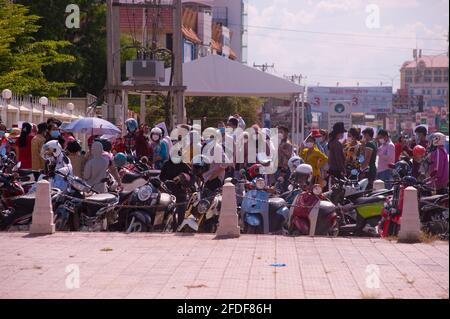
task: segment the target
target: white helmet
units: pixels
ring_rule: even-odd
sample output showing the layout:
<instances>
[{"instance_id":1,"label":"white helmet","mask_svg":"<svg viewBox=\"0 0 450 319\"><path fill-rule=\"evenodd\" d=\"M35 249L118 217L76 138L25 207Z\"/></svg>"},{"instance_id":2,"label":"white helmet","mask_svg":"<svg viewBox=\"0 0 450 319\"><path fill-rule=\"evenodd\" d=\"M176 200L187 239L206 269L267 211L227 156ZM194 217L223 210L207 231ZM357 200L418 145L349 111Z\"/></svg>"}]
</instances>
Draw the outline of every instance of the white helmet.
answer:
<instances>
[{"instance_id":1,"label":"white helmet","mask_svg":"<svg viewBox=\"0 0 450 319\"><path fill-rule=\"evenodd\" d=\"M312 175L313 171L313 169L311 165L307 164L301 164L296 168L296 172L302 174L308 175Z\"/></svg>"},{"instance_id":2,"label":"white helmet","mask_svg":"<svg viewBox=\"0 0 450 319\"><path fill-rule=\"evenodd\" d=\"M294 156L290 158L288 162L288 166L291 173L295 172L297 167L304 163L303 159L301 157L297 156Z\"/></svg>"},{"instance_id":3,"label":"white helmet","mask_svg":"<svg viewBox=\"0 0 450 319\"><path fill-rule=\"evenodd\" d=\"M150 133L150 135L157 135L162 136L163 133L161 129L157 127L156 127L152 129Z\"/></svg>"},{"instance_id":4,"label":"white helmet","mask_svg":"<svg viewBox=\"0 0 450 319\"><path fill-rule=\"evenodd\" d=\"M307 164L300 164L296 169L294 174L293 172L293 176L296 182L301 185L307 184L311 182L313 173L313 169L311 165Z\"/></svg>"},{"instance_id":5,"label":"white helmet","mask_svg":"<svg viewBox=\"0 0 450 319\"><path fill-rule=\"evenodd\" d=\"M430 137L431 142L433 146L444 146L446 141L446 136L442 133L439 132L432 134Z\"/></svg>"},{"instance_id":6,"label":"white helmet","mask_svg":"<svg viewBox=\"0 0 450 319\"><path fill-rule=\"evenodd\" d=\"M63 150L61 146L57 140L51 140L42 146L41 153L41 157L45 160L51 160L59 156L63 153Z\"/></svg>"}]
</instances>

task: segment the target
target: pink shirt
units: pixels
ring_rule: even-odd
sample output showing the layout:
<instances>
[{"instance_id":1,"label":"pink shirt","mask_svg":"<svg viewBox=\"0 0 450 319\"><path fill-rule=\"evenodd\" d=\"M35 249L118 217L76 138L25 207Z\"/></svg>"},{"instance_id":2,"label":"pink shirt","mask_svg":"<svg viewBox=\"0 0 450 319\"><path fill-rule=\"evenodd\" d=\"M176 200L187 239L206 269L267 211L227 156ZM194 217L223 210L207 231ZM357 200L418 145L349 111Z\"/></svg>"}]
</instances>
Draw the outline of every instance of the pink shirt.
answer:
<instances>
[{"instance_id":1,"label":"pink shirt","mask_svg":"<svg viewBox=\"0 0 450 319\"><path fill-rule=\"evenodd\" d=\"M385 171L389 169L389 164L394 164L395 162L395 146L390 139L386 143L379 146L377 154L378 154L378 167L376 171L381 172Z\"/></svg>"}]
</instances>

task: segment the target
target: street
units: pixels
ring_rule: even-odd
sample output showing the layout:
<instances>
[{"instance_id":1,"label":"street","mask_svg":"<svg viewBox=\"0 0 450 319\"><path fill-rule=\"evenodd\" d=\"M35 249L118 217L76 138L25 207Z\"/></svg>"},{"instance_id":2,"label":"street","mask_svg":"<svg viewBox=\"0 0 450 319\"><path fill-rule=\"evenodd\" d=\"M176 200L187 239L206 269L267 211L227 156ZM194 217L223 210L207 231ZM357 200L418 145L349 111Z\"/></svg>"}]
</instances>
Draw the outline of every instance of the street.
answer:
<instances>
[{"instance_id":1,"label":"street","mask_svg":"<svg viewBox=\"0 0 450 319\"><path fill-rule=\"evenodd\" d=\"M34 237L24 233L0 233L0 299L21 298L120 298L204 299L227 298L241 299L326 298L384 299L401 298L449 298L449 242L439 242L412 244L401 244L383 239L288 237L256 235L242 235L239 239L215 240L213 235L135 234L130 235L115 233L58 233L51 235Z\"/></svg>"}]
</instances>

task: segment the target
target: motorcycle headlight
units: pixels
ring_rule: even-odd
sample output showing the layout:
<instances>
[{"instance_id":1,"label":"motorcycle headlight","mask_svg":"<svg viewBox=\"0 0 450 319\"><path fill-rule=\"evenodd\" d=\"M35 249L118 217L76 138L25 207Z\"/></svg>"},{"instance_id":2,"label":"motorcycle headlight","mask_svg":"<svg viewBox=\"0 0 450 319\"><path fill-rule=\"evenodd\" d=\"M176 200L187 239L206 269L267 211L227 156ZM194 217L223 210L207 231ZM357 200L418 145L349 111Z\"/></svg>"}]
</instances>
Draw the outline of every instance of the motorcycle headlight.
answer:
<instances>
[{"instance_id":1,"label":"motorcycle headlight","mask_svg":"<svg viewBox=\"0 0 450 319\"><path fill-rule=\"evenodd\" d=\"M144 202L151 198L152 192L152 187L148 185L145 185L139 189L137 193L139 201Z\"/></svg>"},{"instance_id":2,"label":"motorcycle headlight","mask_svg":"<svg viewBox=\"0 0 450 319\"><path fill-rule=\"evenodd\" d=\"M206 213L210 206L210 204L207 200L203 200L198 204L197 209L198 213L202 214Z\"/></svg>"},{"instance_id":3,"label":"motorcycle headlight","mask_svg":"<svg viewBox=\"0 0 450 319\"><path fill-rule=\"evenodd\" d=\"M322 194L322 187L319 185L314 185L313 189L312 191L314 195L318 196Z\"/></svg>"},{"instance_id":4,"label":"motorcycle headlight","mask_svg":"<svg viewBox=\"0 0 450 319\"><path fill-rule=\"evenodd\" d=\"M255 183L257 189L260 190L264 189L266 185L264 179L257 179Z\"/></svg>"}]
</instances>

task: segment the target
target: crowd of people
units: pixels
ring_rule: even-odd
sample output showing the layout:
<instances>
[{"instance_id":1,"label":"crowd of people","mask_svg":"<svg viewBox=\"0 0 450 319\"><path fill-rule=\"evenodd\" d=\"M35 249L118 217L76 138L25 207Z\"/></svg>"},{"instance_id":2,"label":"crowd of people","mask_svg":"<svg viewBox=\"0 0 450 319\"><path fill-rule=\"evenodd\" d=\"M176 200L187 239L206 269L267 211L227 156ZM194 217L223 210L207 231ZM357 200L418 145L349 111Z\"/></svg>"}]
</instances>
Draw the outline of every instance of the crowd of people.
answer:
<instances>
[{"instance_id":1,"label":"crowd of people","mask_svg":"<svg viewBox=\"0 0 450 319\"><path fill-rule=\"evenodd\" d=\"M226 177L237 177L243 169L248 169L256 164L262 167L268 166L271 158L277 155L277 166L273 172L266 177L267 182L272 184L282 176L286 182L293 169L290 163L297 159L312 166L313 172L313 183L320 184L326 188L331 182L331 176L342 178L351 176L356 169L359 173L357 178L368 178L370 190L375 180L379 179L385 182L387 188L391 187L394 163L405 160L411 167L411 175L417 178L424 177L432 177L437 192L445 192L448 186L448 155L444 146L446 138L442 133L428 134L426 127L422 126L417 127L414 136L401 135L394 144L387 130L381 129L376 132L371 127L362 130L355 128L345 128L343 123L336 123L331 131L320 129L312 129L301 146L293 145L289 138L289 128L278 126L278 140L276 144L268 129L253 125L254 136L249 135L244 119L237 114L228 118L226 122L218 122L216 131L208 138L202 138L201 128L185 125L178 126L186 130L191 137L189 160L178 163L172 160L174 145L182 142L182 136L171 137L160 127L151 128L146 124L139 125L135 119L126 120L126 135L116 137L90 136L87 142L88 148L83 150L81 144L72 134L61 129L61 122L53 119L37 125L24 122L21 129L15 128L8 131L4 125L0 124L1 152L7 154L14 152L23 169L32 169L38 178L41 171L51 174L55 168L66 167L69 173L84 179L100 193L107 191L106 183L102 181L108 173L113 176L120 188L121 178L120 170L128 163L131 155L152 169L161 170L160 179L172 179L183 173L192 173L192 165L195 161L204 160L202 156L196 158L192 152L195 133L199 135L199 148L209 147L211 158L216 159L220 153L220 160L212 160L208 166L208 170L201 174L207 188L213 190L221 187ZM249 138L255 138L254 144L265 143L265 160L258 155L255 162L249 158ZM63 189L66 185L64 179L55 175L55 185ZM185 199L185 193L180 189L177 195L180 201ZM60 160L47 161L46 153L54 157ZM216 133L223 138L215 139ZM233 149L227 150L230 144ZM178 155L183 156L181 150Z\"/></svg>"}]
</instances>

